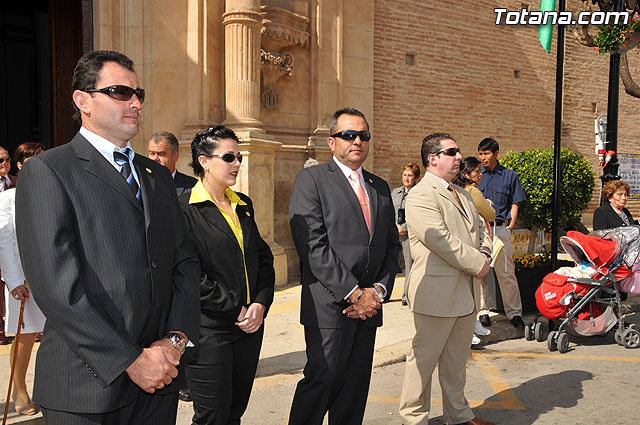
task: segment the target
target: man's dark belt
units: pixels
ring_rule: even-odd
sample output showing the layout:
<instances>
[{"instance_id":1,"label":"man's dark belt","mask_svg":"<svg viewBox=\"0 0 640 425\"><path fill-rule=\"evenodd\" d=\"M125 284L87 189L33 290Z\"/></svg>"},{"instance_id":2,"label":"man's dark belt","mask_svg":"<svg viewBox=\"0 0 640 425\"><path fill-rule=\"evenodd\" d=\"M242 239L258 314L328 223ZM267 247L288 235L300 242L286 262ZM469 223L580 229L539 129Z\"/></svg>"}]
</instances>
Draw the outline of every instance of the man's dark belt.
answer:
<instances>
[{"instance_id":1,"label":"man's dark belt","mask_svg":"<svg viewBox=\"0 0 640 425\"><path fill-rule=\"evenodd\" d=\"M507 226L510 222L510 220L495 220L495 225L500 226L507 224Z\"/></svg>"}]
</instances>

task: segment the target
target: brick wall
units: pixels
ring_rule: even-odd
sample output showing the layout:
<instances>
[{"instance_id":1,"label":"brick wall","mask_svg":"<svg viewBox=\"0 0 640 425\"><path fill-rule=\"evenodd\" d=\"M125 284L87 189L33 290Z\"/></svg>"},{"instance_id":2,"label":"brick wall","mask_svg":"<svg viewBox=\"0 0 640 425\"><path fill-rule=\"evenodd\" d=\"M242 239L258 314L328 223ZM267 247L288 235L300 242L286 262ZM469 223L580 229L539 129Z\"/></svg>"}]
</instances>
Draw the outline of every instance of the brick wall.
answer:
<instances>
[{"instance_id":1,"label":"brick wall","mask_svg":"<svg viewBox=\"0 0 640 425\"><path fill-rule=\"evenodd\" d=\"M400 169L408 161L420 162L419 150L422 138L429 133L443 131L452 133L465 155L475 155L478 142L485 137L493 137L500 142L502 151L553 147L554 129L556 44L556 28L551 52L548 56L537 40L538 35L536 26L496 26L494 8L499 7L516 10L528 5L530 9L538 8L538 1L425 2L412 0L375 0L374 39L374 169L394 187L400 185ZM606 113L609 57L580 45L567 30L566 34L562 145L589 158L598 177L601 173L594 152L593 120L600 114ZM619 151L638 153L640 148L636 141L639 137L640 100L626 95L621 82L619 129ZM629 57L633 73L640 81L640 58L635 51ZM598 179L590 212L596 206L599 184ZM568 0L568 8L579 9L580 1ZM634 201L630 208L635 217L640 204ZM407 64L407 55L413 55L414 65Z\"/></svg>"}]
</instances>

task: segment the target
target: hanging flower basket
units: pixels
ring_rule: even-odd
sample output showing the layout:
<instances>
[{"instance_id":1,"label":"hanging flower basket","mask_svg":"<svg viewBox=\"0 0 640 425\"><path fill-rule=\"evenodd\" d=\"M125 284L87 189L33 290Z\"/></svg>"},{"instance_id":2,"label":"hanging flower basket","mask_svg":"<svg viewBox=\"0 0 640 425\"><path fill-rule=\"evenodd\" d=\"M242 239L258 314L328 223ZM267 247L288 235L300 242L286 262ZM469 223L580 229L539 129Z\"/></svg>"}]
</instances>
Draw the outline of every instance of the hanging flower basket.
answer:
<instances>
[{"instance_id":1,"label":"hanging flower basket","mask_svg":"<svg viewBox=\"0 0 640 425\"><path fill-rule=\"evenodd\" d=\"M640 21L636 18L631 18L628 24L615 24L601 25L594 39L594 50L602 54L611 53L623 54L640 45Z\"/></svg>"}]
</instances>

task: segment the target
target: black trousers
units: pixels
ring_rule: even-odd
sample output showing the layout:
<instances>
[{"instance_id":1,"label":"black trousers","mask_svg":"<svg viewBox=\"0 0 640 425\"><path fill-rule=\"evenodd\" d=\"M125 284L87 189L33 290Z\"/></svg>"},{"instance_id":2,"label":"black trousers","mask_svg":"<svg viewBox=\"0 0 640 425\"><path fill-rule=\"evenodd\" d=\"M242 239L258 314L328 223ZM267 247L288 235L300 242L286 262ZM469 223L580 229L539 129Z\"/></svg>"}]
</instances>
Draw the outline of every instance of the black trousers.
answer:
<instances>
[{"instance_id":1,"label":"black trousers","mask_svg":"<svg viewBox=\"0 0 640 425\"><path fill-rule=\"evenodd\" d=\"M201 327L198 349L187 360L186 375L187 383L192 395L194 409L193 424L202 425L216 425L239 424L248 404L256 372L264 331L264 324L260 330L252 334L246 334L238 339L231 339Z\"/></svg>"},{"instance_id":2,"label":"black trousers","mask_svg":"<svg viewBox=\"0 0 640 425\"><path fill-rule=\"evenodd\" d=\"M298 383L290 412L289 425L321 425L327 411L329 411L329 425L362 425L369 388L376 330L367 326L360 320L354 320L347 328L328 329L305 326L305 334L307 361L304 371L304 378Z\"/></svg>"},{"instance_id":3,"label":"black trousers","mask_svg":"<svg viewBox=\"0 0 640 425\"><path fill-rule=\"evenodd\" d=\"M112 412L91 414L59 411L42 408L45 425L175 425L178 405L178 392L162 395L149 394L140 390L136 400L127 406Z\"/></svg>"}]
</instances>

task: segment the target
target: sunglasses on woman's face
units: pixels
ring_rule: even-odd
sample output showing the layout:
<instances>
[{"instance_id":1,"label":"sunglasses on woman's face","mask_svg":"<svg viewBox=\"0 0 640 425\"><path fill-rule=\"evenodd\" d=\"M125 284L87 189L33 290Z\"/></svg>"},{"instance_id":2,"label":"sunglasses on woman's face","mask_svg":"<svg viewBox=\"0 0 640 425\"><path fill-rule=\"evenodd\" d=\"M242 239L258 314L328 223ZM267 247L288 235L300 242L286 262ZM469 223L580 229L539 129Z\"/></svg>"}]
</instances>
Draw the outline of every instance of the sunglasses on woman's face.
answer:
<instances>
[{"instance_id":1,"label":"sunglasses on woman's face","mask_svg":"<svg viewBox=\"0 0 640 425\"><path fill-rule=\"evenodd\" d=\"M93 89L81 90L88 93L96 92L105 94L114 99L122 101L129 101L135 93L140 103L143 103L145 98L145 93L144 89L139 88L135 89L127 86L121 85L114 85L100 89Z\"/></svg>"},{"instance_id":2,"label":"sunglasses on woman's face","mask_svg":"<svg viewBox=\"0 0 640 425\"><path fill-rule=\"evenodd\" d=\"M241 153L237 153L239 154L235 155L232 153L225 153L223 154L209 154L204 156L211 157L218 157L222 159L224 161L228 163L232 163L236 158L240 164L242 161L243 157Z\"/></svg>"}]
</instances>

